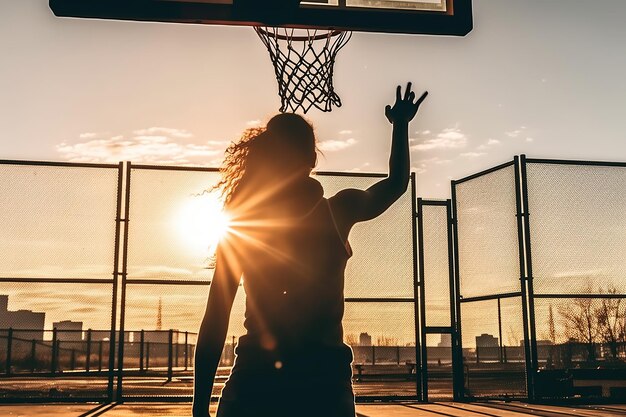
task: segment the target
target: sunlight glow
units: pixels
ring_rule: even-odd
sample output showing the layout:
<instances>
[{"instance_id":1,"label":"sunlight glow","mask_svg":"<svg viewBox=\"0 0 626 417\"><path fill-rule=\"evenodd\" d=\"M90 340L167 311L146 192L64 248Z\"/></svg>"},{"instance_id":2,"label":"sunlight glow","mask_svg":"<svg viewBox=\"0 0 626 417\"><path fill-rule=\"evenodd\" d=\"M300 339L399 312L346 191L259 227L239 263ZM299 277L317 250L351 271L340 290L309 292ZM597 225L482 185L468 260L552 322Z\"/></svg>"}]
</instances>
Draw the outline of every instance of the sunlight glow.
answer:
<instances>
[{"instance_id":1,"label":"sunlight glow","mask_svg":"<svg viewBox=\"0 0 626 417\"><path fill-rule=\"evenodd\" d=\"M223 209L223 204L217 193L210 193L191 197L180 207L176 214L175 225L180 239L187 245L188 249L196 253L208 256L212 256L215 252L217 245L220 241L229 231L230 219Z\"/></svg>"}]
</instances>

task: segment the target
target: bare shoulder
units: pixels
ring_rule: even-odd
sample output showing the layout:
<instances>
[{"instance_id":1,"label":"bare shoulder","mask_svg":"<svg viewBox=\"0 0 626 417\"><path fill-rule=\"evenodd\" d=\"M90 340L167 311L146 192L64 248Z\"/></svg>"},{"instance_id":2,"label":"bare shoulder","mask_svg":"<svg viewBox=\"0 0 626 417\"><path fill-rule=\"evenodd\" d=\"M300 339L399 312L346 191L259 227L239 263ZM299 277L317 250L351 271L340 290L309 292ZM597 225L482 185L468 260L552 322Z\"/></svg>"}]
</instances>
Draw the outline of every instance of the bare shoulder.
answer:
<instances>
[{"instance_id":1,"label":"bare shoulder","mask_svg":"<svg viewBox=\"0 0 626 417\"><path fill-rule=\"evenodd\" d=\"M352 188L348 188L339 191L333 196L328 199L333 209L340 210L347 208L354 208L353 205L359 203L367 198L367 192L362 190Z\"/></svg>"},{"instance_id":2,"label":"bare shoulder","mask_svg":"<svg viewBox=\"0 0 626 417\"><path fill-rule=\"evenodd\" d=\"M362 211L365 206L368 199L368 193L365 191L357 189L349 188L340 191L329 199L329 202L334 215L341 229L347 232L351 229L351 227L361 219L363 215Z\"/></svg>"}]
</instances>

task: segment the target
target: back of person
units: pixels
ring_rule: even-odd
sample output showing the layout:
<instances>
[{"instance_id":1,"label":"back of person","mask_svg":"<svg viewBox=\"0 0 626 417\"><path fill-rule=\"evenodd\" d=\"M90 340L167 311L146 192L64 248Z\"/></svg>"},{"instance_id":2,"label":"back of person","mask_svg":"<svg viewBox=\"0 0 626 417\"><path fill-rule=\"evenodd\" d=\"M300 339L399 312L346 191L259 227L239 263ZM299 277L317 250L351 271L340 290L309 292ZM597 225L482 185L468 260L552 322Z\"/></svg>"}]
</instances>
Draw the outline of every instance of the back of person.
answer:
<instances>
[{"instance_id":1,"label":"back of person","mask_svg":"<svg viewBox=\"0 0 626 417\"><path fill-rule=\"evenodd\" d=\"M342 332L344 272L350 253L345 241L340 237L327 199L323 198L323 192L317 180L308 179L279 191L265 207L249 208L254 215L254 220L246 221L244 213L240 219L241 228L238 254L243 270L243 281L246 297L245 335L239 339L236 362L222 395L222 408L245 399L256 404L257 413L265 404L275 416L293 409L292 401L307 403L320 395L337 397L336 402L342 402L348 406L352 405L351 372L352 351L344 342ZM326 415L331 411L325 408L316 412ZM261 381L254 375L264 375ZM277 395L282 398L280 402L275 401Z\"/></svg>"},{"instance_id":2,"label":"back of person","mask_svg":"<svg viewBox=\"0 0 626 417\"><path fill-rule=\"evenodd\" d=\"M392 142L388 176L365 190L344 189L328 200L324 199L321 185L309 176L317 161L316 141L312 126L297 114L281 114L272 118L265 127L246 131L242 139L228 148L219 185L233 219L231 232L218 246L215 270L195 352L193 416L207 417L209 400L228 328L229 316L241 278L246 292L246 334L239 339L234 366L222 392L217 417L282 417L301 416L355 417L355 409L351 378L352 351L343 341L342 320L344 309L344 271L351 252L346 241L352 225L378 217L405 192L409 181L409 162L408 128L427 92L416 100L409 82L403 98L399 85L394 106L386 106L385 115L393 125Z\"/></svg>"},{"instance_id":3,"label":"back of person","mask_svg":"<svg viewBox=\"0 0 626 417\"><path fill-rule=\"evenodd\" d=\"M265 228L254 235L266 235L261 246L256 241L242 242L243 283L247 298L245 326L247 333L240 343L257 344L261 348L285 351L304 348L308 345L325 346L337 346L343 343L342 329L344 272L349 255L333 223L327 199L321 198L311 207L307 207L302 214L274 220L279 226Z\"/></svg>"}]
</instances>

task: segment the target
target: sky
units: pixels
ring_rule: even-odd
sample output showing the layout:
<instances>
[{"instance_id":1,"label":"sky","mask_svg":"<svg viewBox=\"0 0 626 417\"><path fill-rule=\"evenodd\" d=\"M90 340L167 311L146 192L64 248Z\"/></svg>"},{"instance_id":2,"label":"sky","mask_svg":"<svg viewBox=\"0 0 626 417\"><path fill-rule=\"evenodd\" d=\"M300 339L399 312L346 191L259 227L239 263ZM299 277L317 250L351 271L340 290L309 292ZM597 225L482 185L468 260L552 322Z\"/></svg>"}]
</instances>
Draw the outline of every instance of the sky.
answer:
<instances>
[{"instance_id":1,"label":"sky","mask_svg":"<svg viewBox=\"0 0 626 417\"><path fill-rule=\"evenodd\" d=\"M356 33L336 61L335 85L344 105L330 113L311 111L307 116L314 125L325 156L320 159L319 170L386 171L391 130L382 110L393 98L396 84L412 81L416 89L431 92L411 127L413 169L418 173L418 195L442 199L449 196L449 181L508 160L521 152L533 157L626 160L623 125L626 61L624 51L626 3L620 0L579 1L565 0L474 0L474 30L465 38ZM0 67L0 158L84 161L107 161L130 160L137 162L218 165L226 145L250 125L261 123L277 112L280 103L268 54L251 28L66 19L54 18L45 0L0 1L0 52L4 58Z\"/></svg>"},{"instance_id":2,"label":"sky","mask_svg":"<svg viewBox=\"0 0 626 417\"><path fill-rule=\"evenodd\" d=\"M323 154L319 161L319 170L385 172L388 158L391 128L384 116L384 107L393 101L395 86L412 80L415 90L430 92L410 130L412 168L418 175L418 195L427 198L450 198L450 181L510 160L520 152L532 157L626 161L626 135L623 131L626 90L626 55L624 51L626 4L623 0L474 0L474 30L464 38L356 33L337 58L334 83L344 105L327 114L313 110L305 116L313 123ZM125 160L140 163L218 166L226 146L247 128L261 124L277 112L280 104L273 69L266 51L251 28L66 19L53 17L46 0L0 1L0 159L106 162ZM92 262L90 274L110 275L108 245L101 242L84 253L77 247L78 259ZM142 304L130 294L128 317L138 326L150 326L155 312L141 312L147 298L155 307L159 294L142 293ZM199 315L205 295L190 290L164 305L185 315L185 305ZM97 205L101 219L113 219L108 189L94 179L90 197L102 202ZM91 304L91 313L105 318L93 326L106 326L106 303L97 304L89 298L73 303L77 310ZM164 259L164 252L145 250L133 266L151 268L150 259ZM66 248L73 233L54 243L43 239L29 250ZM40 309L64 311L54 299L60 294L49 292ZM26 270L24 249L22 259L14 258L12 266L27 274L41 274L41 269ZM22 198L55 198L52 190L34 189ZM181 191L188 197L203 181L191 180ZM145 205L180 214L180 206L153 205L145 199ZM376 247L362 243L366 256L376 257ZM389 317L382 313L374 327L384 329ZM34 289L20 295L25 298L48 291ZM61 223L49 227L46 232L68 229ZM364 323L357 310L352 310L354 323ZM171 196L177 186L160 183ZM0 235L0 245L16 245ZM67 271L47 269L47 273L64 275ZM148 218L144 230L156 230ZM88 238L75 229L79 240ZM111 230L102 222L103 234ZM157 236L146 232L146 241ZM49 266L45 258L38 267ZM68 200L81 197L64 194Z\"/></svg>"}]
</instances>

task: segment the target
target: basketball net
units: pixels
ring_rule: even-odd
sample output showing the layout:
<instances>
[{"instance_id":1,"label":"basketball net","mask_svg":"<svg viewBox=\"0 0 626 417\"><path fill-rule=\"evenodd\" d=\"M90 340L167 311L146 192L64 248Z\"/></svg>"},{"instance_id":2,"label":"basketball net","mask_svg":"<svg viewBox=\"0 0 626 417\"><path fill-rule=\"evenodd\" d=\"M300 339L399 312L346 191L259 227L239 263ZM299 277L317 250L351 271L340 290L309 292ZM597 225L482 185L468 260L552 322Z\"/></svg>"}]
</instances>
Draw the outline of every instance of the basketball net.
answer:
<instances>
[{"instance_id":1,"label":"basketball net","mask_svg":"<svg viewBox=\"0 0 626 417\"><path fill-rule=\"evenodd\" d=\"M337 54L347 43L351 37L351 32L332 30L284 28L278 27L255 27L255 31L266 47L274 66L281 102L280 112L303 110L304 114L313 107L325 112L332 112L332 106L340 107L342 103L333 86L333 77L334 65Z\"/></svg>"}]
</instances>

